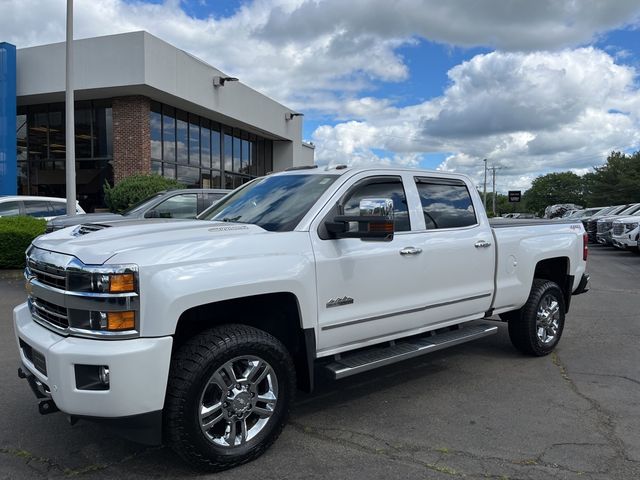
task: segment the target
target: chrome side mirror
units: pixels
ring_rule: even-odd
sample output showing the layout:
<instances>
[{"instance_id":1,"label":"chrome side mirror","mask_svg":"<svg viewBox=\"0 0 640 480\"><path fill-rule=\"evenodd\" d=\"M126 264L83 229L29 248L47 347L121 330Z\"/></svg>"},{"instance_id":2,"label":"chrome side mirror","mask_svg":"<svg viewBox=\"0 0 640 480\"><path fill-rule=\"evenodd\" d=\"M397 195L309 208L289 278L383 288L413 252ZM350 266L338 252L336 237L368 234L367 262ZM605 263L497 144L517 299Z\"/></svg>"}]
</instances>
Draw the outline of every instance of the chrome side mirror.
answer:
<instances>
[{"instance_id":1,"label":"chrome side mirror","mask_svg":"<svg viewBox=\"0 0 640 480\"><path fill-rule=\"evenodd\" d=\"M359 205L360 215L363 216L376 216L383 217L388 220L393 220L394 216L394 208L393 200L386 198L365 198L360 201Z\"/></svg>"}]
</instances>

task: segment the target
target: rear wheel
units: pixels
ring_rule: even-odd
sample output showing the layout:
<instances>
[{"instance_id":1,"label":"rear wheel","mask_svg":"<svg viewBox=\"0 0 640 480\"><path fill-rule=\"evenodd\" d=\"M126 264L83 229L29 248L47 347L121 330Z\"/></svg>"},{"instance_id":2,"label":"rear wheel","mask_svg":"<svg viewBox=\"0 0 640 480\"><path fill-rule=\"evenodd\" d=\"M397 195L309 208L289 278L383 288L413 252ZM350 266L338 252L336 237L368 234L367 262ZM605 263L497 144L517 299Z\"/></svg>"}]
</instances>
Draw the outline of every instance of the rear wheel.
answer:
<instances>
[{"instance_id":1,"label":"rear wheel","mask_svg":"<svg viewBox=\"0 0 640 480\"><path fill-rule=\"evenodd\" d=\"M227 325L206 331L189 340L179 349L172 362L165 410L167 435L170 446L186 461L199 470L216 471L234 467L258 457L276 440L287 420L295 386L295 373L291 359L285 347L275 338L263 331L243 325Z\"/></svg>"},{"instance_id":2,"label":"rear wheel","mask_svg":"<svg viewBox=\"0 0 640 480\"><path fill-rule=\"evenodd\" d=\"M508 323L509 334L512 344L520 351L528 355L541 356L549 354L558 343L563 332L565 320L565 303L562 291L556 283L547 280L535 279L527 303L519 310L508 314L504 316Z\"/></svg>"}]
</instances>

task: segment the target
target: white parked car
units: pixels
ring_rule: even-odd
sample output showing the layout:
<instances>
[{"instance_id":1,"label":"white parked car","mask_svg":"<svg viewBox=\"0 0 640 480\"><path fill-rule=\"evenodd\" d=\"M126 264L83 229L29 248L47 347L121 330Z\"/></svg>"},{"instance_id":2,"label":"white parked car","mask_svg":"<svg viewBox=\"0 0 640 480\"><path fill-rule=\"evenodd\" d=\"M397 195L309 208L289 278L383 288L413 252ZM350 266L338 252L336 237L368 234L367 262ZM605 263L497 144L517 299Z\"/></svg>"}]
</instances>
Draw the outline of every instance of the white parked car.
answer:
<instances>
[{"instance_id":1,"label":"white parked car","mask_svg":"<svg viewBox=\"0 0 640 480\"><path fill-rule=\"evenodd\" d=\"M612 236L612 242L615 247L631 250L640 249L639 241L640 231L640 216L631 216L617 219L613 221Z\"/></svg>"},{"instance_id":2,"label":"white parked car","mask_svg":"<svg viewBox=\"0 0 640 480\"><path fill-rule=\"evenodd\" d=\"M80 233L69 227L37 238L27 252L27 301L14 309L14 323L21 364L18 375L27 380L40 400L40 413L65 412L73 422L79 418L109 422L131 438L150 443L165 442L198 469L215 471L239 465L261 455L276 438L286 423L295 388L312 390L316 369L338 379L496 333L495 314L508 324L509 337L517 350L532 356L549 355L560 341L572 296L587 290L587 237L580 221L489 221L474 183L460 174L402 169L298 169L258 178L233 191L194 220L148 221Z\"/></svg>"},{"instance_id":3,"label":"white parked car","mask_svg":"<svg viewBox=\"0 0 640 480\"><path fill-rule=\"evenodd\" d=\"M35 196L2 196L0 199L0 217L25 215L48 220L61 215L66 215L66 198ZM77 201L76 203L76 212L83 215L85 212Z\"/></svg>"}]
</instances>

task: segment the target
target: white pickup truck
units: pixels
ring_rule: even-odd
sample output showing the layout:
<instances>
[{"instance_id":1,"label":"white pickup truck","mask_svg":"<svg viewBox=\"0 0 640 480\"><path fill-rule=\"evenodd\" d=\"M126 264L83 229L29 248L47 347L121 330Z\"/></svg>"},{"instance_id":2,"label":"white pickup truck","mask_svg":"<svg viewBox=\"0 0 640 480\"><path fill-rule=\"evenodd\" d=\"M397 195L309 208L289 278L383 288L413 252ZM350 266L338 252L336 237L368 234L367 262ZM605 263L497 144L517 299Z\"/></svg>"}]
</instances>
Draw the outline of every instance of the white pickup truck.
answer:
<instances>
[{"instance_id":1,"label":"white pickup truck","mask_svg":"<svg viewBox=\"0 0 640 480\"><path fill-rule=\"evenodd\" d=\"M495 333L498 325L487 317L507 321L512 344L526 355L548 355L560 341L571 297L586 290L587 239L581 222L501 220L491 226L472 182L465 176L440 172L394 169L337 169L301 169L267 176L248 183L205 212L204 219L138 224L116 228L94 225L71 227L37 238L27 252L26 284L29 300L14 309L15 331L22 363L18 375L28 380L38 399L41 414L61 410L72 420L86 418L116 426L130 438L150 443L165 441L196 468L215 472L256 458L276 439L285 424L296 388L312 390L315 372L325 372L337 379Z\"/></svg>"}]
</instances>

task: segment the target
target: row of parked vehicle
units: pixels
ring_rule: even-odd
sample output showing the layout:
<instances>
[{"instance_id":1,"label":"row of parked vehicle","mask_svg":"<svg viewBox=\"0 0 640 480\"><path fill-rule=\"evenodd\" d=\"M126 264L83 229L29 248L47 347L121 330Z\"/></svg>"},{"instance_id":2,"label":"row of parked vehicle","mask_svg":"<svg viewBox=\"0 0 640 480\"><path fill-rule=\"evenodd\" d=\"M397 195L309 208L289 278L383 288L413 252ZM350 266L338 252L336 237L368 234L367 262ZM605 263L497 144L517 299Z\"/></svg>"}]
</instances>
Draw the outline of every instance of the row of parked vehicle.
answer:
<instances>
[{"instance_id":1,"label":"row of parked vehicle","mask_svg":"<svg viewBox=\"0 0 640 480\"><path fill-rule=\"evenodd\" d=\"M640 203L627 204L604 207L597 207L581 210L569 218L581 220L588 234L590 243L595 243L612 246L623 249L639 252L640 220Z\"/></svg>"},{"instance_id":2,"label":"row of parked vehicle","mask_svg":"<svg viewBox=\"0 0 640 480\"><path fill-rule=\"evenodd\" d=\"M193 219L214 203L226 195L231 190L219 189L177 189L157 193L119 213L93 213L87 214L78 203L76 207L77 214L72 216L66 215L66 199L49 197L11 196L0 197L0 217L9 216L26 215L47 220L47 233L71 226L86 224L99 224L105 226L112 226L117 222L149 219L168 218Z\"/></svg>"}]
</instances>

